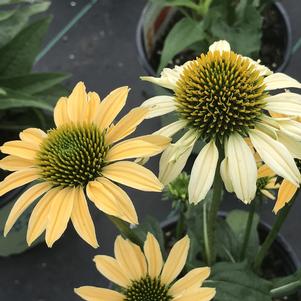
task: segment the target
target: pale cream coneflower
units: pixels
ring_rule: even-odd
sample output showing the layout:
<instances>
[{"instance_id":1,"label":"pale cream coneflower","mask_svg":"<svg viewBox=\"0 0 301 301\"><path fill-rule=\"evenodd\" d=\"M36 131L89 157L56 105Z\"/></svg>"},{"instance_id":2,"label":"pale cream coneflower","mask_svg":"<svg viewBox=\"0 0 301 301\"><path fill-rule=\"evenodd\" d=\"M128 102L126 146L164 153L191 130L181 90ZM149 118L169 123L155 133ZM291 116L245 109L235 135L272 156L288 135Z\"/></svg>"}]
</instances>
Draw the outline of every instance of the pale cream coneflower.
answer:
<instances>
[{"instance_id":1,"label":"pale cream coneflower","mask_svg":"<svg viewBox=\"0 0 301 301\"><path fill-rule=\"evenodd\" d=\"M16 202L10 213L5 226L4 235L7 235L20 215L32 204L38 200L32 212L29 222L27 234L27 241L29 245L46 230L45 240L49 248L63 234L70 219L79 235L88 243L94 247L98 246L94 225L88 208L87 197L94 203L97 208L109 215L115 216L130 223L137 224L138 220L136 212L132 202L126 192L113 182L115 182L141 190L148 191L161 191L163 186L151 171L129 160L136 157L151 156L159 153L167 147L170 139L159 135L147 135L120 141L134 132L136 128L144 119L148 113L148 108L135 108L113 125L112 123L125 104L129 89L124 86L113 91L101 101L98 95L94 91L87 94L84 84L79 82L69 97L63 97L58 100L54 110L54 119L56 127L46 132L36 128L30 128L20 132L20 140L6 142L1 148L1 152L9 155L0 161L0 168L14 172L0 182L0 196L20 186L33 182L32 186L23 193Z\"/></svg>"},{"instance_id":2,"label":"pale cream coneflower","mask_svg":"<svg viewBox=\"0 0 301 301\"><path fill-rule=\"evenodd\" d=\"M294 161L294 154L290 150L296 146L295 142L301 141L301 126L291 118L282 119L274 118L269 112L285 114L291 116L301 116L301 95L286 90L271 94L276 89L301 88L301 84L294 79L282 73L272 73L268 68L249 58L232 52L228 41L219 41L211 45L208 52L195 59L173 69L165 68L159 78L144 76L142 79L172 90L173 96L156 96L145 101L141 107L150 109L147 118L151 118L173 112L177 114L178 120L166 126L157 132L170 137L181 130L185 130L185 134L176 142L168 147L161 156L159 178L165 185L173 180L182 170L197 140L205 141L205 145L198 155L192 168L189 186L189 199L191 203L197 203L205 198L213 183L219 159L222 158L219 171L224 182L231 186L239 199L248 204L255 196L256 192L257 170L256 162L254 155L254 148L264 162L268 166L278 175L298 186L301 180L301 175ZM249 137L251 149L246 141Z\"/></svg>"},{"instance_id":3,"label":"pale cream coneflower","mask_svg":"<svg viewBox=\"0 0 301 301\"><path fill-rule=\"evenodd\" d=\"M178 278L186 262L190 241L187 235L173 246L165 263L164 263L158 242L152 234L148 233L144 246L143 251L135 244L118 236L115 242L115 258L103 255L96 256L94 259L98 271L120 288L118 291L90 286L85 286L75 289L76 294L87 301L105 300L124 301L208 301L213 299L216 292L214 288L201 287L204 280L208 278L211 270L207 267L195 268L179 279Z\"/></svg>"}]
</instances>

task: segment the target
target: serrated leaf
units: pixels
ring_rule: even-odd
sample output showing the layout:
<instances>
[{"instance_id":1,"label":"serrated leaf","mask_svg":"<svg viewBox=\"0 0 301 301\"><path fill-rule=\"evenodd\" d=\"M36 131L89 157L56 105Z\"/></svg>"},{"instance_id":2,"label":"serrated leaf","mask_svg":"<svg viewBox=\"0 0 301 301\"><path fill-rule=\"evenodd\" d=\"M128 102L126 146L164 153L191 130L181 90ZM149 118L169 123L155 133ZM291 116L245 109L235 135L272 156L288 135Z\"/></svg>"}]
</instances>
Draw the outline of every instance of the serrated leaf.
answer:
<instances>
[{"instance_id":1,"label":"serrated leaf","mask_svg":"<svg viewBox=\"0 0 301 301\"><path fill-rule=\"evenodd\" d=\"M0 86L8 88L17 90L21 92L29 94L33 94L40 93L60 83L71 76L66 74L60 73L33 73L27 75L14 77L4 78L0 78Z\"/></svg>"},{"instance_id":2,"label":"serrated leaf","mask_svg":"<svg viewBox=\"0 0 301 301\"><path fill-rule=\"evenodd\" d=\"M168 63L168 62L174 58L174 56L183 50L188 48L193 44L204 39L205 35L203 28L203 22L199 22L190 18L184 18L177 22L167 36L165 40L164 45L162 52L159 70L160 72Z\"/></svg>"},{"instance_id":3,"label":"serrated leaf","mask_svg":"<svg viewBox=\"0 0 301 301\"><path fill-rule=\"evenodd\" d=\"M214 265L211 272L210 279L211 280L205 281L204 286L216 288L217 293L214 299L216 301L252 301L256 300L265 301L272 301L272 298L270 294L270 290L272 286L270 282L258 276L249 269L246 263L235 263L221 262Z\"/></svg>"},{"instance_id":4,"label":"serrated leaf","mask_svg":"<svg viewBox=\"0 0 301 301\"><path fill-rule=\"evenodd\" d=\"M24 29L10 42L6 45L0 49L0 77L8 77L25 75L31 71L34 60L39 51L43 38L48 28L51 19L50 17L46 17L31 24Z\"/></svg>"}]
</instances>

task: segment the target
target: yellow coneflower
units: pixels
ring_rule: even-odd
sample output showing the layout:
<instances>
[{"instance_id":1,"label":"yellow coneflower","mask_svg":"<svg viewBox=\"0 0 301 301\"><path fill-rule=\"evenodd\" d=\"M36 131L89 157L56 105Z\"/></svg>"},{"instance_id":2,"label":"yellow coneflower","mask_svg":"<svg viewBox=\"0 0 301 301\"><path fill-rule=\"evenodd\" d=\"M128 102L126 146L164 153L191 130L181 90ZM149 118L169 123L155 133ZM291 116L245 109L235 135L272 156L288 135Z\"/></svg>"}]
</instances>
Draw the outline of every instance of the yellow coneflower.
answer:
<instances>
[{"instance_id":1,"label":"yellow coneflower","mask_svg":"<svg viewBox=\"0 0 301 301\"><path fill-rule=\"evenodd\" d=\"M256 163L252 150L247 146L246 138L250 139L252 145L264 162L278 175L298 186L301 180L301 175L294 161L294 155L291 151L297 139L301 140L301 131L300 126L290 119L281 121L266 112L280 113L292 116L301 116L301 95L287 91L271 96L270 91L278 89L285 89L290 87L301 88L301 83L282 73L272 73L269 69L247 57L232 52L229 43L225 41L219 41L210 46L208 53L173 69L164 68L160 78L148 77L141 78L175 91L173 96L159 96L146 100L141 106L150 109L147 118L159 116L172 112L176 112L179 119L163 128L158 132L170 137L182 129L187 131L176 143L169 146L161 156L159 178L165 185L173 180L182 170L191 152L196 141L200 139L206 143L196 159L192 168L189 186L189 199L191 203L196 203L204 199L212 185L220 156L224 158L221 164L220 172L223 180L227 179L239 199L248 204L256 195L257 168Z\"/></svg>"},{"instance_id":2,"label":"yellow coneflower","mask_svg":"<svg viewBox=\"0 0 301 301\"><path fill-rule=\"evenodd\" d=\"M36 128L30 128L20 132L20 140L6 142L1 148L1 152L9 155L0 161L0 167L14 172L5 178L0 184L0 195L25 184L34 181L34 185L25 191L17 201L11 211L5 226L4 235L8 233L18 218L35 200L39 199L30 217L27 234L27 241L29 245L46 230L46 243L50 248L65 230L70 218L78 234L87 242L94 247L98 246L94 225L87 205L86 194L96 207L104 212L134 224L138 222L136 211L128 195L113 182L117 182L140 190L151 191L162 191L162 185L152 172L128 159L145 156L151 156L159 153L169 144L169 139L165 137L148 135L130 139L120 142L119 141L135 131L136 127L144 120L148 110L144 108L135 108L113 125L113 121L125 105L129 89L125 87L117 88L101 101L98 95L94 92L86 93L84 84L80 82L76 86L70 96L60 98L54 109L54 120L57 127L46 133Z\"/></svg>"},{"instance_id":3,"label":"yellow coneflower","mask_svg":"<svg viewBox=\"0 0 301 301\"><path fill-rule=\"evenodd\" d=\"M190 241L187 236L176 243L171 250L165 264L164 264L158 241L149 232L144 247L144 254L138 246L124 239L120 235L115 242L115 258L102 255L96 256L94 260L97 268L104 276L121 288L119 292L107 289L88 286L85 286L75 289L76 293L85 300L89 301L102 300L127 301L136 301L140 300L147 301L207 301L212 300L215 295L215 288L204 288L200 287L205 279L209 276L211 270L207 267L193 269L179 280L175 281L185 265L188 253Z\"/></svg>"}]
</instances>

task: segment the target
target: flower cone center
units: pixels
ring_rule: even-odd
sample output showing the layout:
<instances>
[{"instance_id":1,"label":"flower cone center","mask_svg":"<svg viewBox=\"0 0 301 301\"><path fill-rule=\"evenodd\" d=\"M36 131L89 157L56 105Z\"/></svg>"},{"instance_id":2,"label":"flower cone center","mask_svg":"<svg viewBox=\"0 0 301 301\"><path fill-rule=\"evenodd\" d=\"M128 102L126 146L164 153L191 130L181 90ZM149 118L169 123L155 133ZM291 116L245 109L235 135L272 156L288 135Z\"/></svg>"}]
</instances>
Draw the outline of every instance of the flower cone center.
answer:
<instances>
[{"instance_id":1,"label":"flower cone center","mask_svg":"<svg viewBox=\"0 0 301 301\"><path fill-rule=\"evenodd\" d=\"M203 54L184 69L183 73L177 83L175 93L177 104L177 109L183 119L187 120L189 126L197 130L203 139L208 140L216 137L221 138L228 136L233 133L238 133L242 135L247 134L248 130L254 128L255 124L259 121L263 108L265 104L264 99L266 96L264 78L249 60L232 52L222 52L216 51Z\"/></svg>"},{"instance_id":2,"label":"flower cone center","mask_svg":"<svg viewBox=\"0 0 301 301\"><path fill-rule=\"evenodd\" d=\"M66 125L48 132L48 137L43 143L37 157L38 165L40 169L41 175L44 180L50 182L55 186L85 186L88 182L93 180L100 175L101 170L105 163L105 158L108 148L105 144L104 135L95 125L90 124L88 125Z\"/></svg>"},{"instance_id":3,"label":"flower cone center","mask_svg":"<svg viewBox=\"0 0 301 301\"><path fill-rule=\"evenodd\" d=\"M172 295L171 297L168 293L168 288L165 284L164 286L159 279L153 279L148 276L148 277L142 279L138 281L133 281L131 286L127 288L125 292L124 293L125 297L124 301L168 301L172 300Z\"/></svg>"}]
</instances>

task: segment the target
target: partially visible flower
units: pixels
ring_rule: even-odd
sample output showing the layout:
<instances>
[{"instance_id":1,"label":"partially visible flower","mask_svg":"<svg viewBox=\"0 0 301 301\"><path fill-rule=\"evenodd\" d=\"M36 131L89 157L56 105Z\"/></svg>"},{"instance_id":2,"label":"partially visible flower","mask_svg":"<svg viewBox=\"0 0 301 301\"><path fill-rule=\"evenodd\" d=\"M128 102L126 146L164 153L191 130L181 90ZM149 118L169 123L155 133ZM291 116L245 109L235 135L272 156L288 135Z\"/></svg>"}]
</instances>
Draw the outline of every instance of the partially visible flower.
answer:
<instances>
[{"instance_id":1,"label":"partially visible flower","mask_svg":"<svg viewBox=\"0 0 301 301\"><path fill-rule=\"evenodd\" d=\"M163 186L152 172L128 159L158 154L169 145L169 138L158 135L149 135L133 138L120 142L124 138L134 132L136 128L144 119L148 112L147 108L135 108L122 118L114 126L112 123L125 104L129 89L125 87L117 88L101 101L98 95L94 92L86 93L84 84L80 82L76 86L70 96L60 98L54 110L54 120L57 127L46 133L36 128L30 128L20 132L20 140L7 142L1 148L1 152L9 155L0 161L0 168L15 171L0 183L0 195L30 182L34 182L33 186L26 190L17 201L11 211L5 226L4 235L6 236L18 218L35 200L39 199L30 217L27 234L27 241L29 245L46 230L46 242L49 247L64 233L70 218L79 235L87 242L94 247L98 246L94 225L89 212L86 196L94 203L96 207L107 214L112 215L131 223L138 223L136 211L128 195L118 186L114 182L120 183L143 191L161 191Z\"/></svg>"},{"instance_id":2,"label":"partially visible flower","mask_svg":"<svg viewBox=\"0 0 301 301\"><path fill-rule=\"evenodd\" d=\"M229 43L225 41L219 41L211 45L208 52L195 59L173 69L164 69L160 78L148 77L141 77L143 79L173 90L174 96L159 96L151 98L145 101L141 106L150 109L147 118L151 118L173 112L177 113L178 121L170 124L159 130L160 134L171 137L179 131L185 128L186 132L176 143L170 145L161 156L159 178L165 185L173 180L183 169L196 141L201 140L207 142L196 159L192 168L189 186L189 199L191 203L197 203L204 199L213 183L218 163L220 157L224 157L219 171L226 186L230 187L243 202L249 203L256 195L257 167L253 152L247 144L247 137L251 142L251 147L255 149L264 162L278 175L298 186L301 180L301 175L294 161L295 153L301 153L301 148L297 146L301 138L301 126L289 117L285 121L274 117L267 112L278 113L301 117L301 95L287 91L271 96L270 91L278 89L295 88L301 88L301 84L294 79L282 73L272 73L268 68L249 58L242 56L231 51Z\"/></svg>"},{"instance_id":3,"label":"partially visible flower","mask_svg":"<svg viewBox=\"0 0 301 301\"><path fill-rule=\"evenodd\" d=\"M274 190L279 189L280 185L276 183L277 179L277 177L275 173L266 165L261 165L258 170L257 183L257 188L258 192L262 194L268 198L272 200L276 200L274 194L269 190Z\"/></svg>"},{"instance_id":4,"label":"partially visible flower","mask_svg":"<svg viewBox=\"0 0 301 301\"><path fill-rule=\"evenodd\" d=\"M146 241L144 245L144 252L136 245L118 235L115 244L115 258L103 255L96 256L94 259L98 271L111 281L121 287L119 292L107 289L89 286L85 286L75 289L76 294L88 301L104 300L125 301L188 301L207 301L212 300L215 295L215 288L201 288L203 281L210 275L210 269L207 267L194 269L181 278L175 281L181 272L186 262L190 242L187 236L176 243L171 250L165 264L164 264L159 244L153 235L148 233Z\"/></svg>"}]
</instances>

